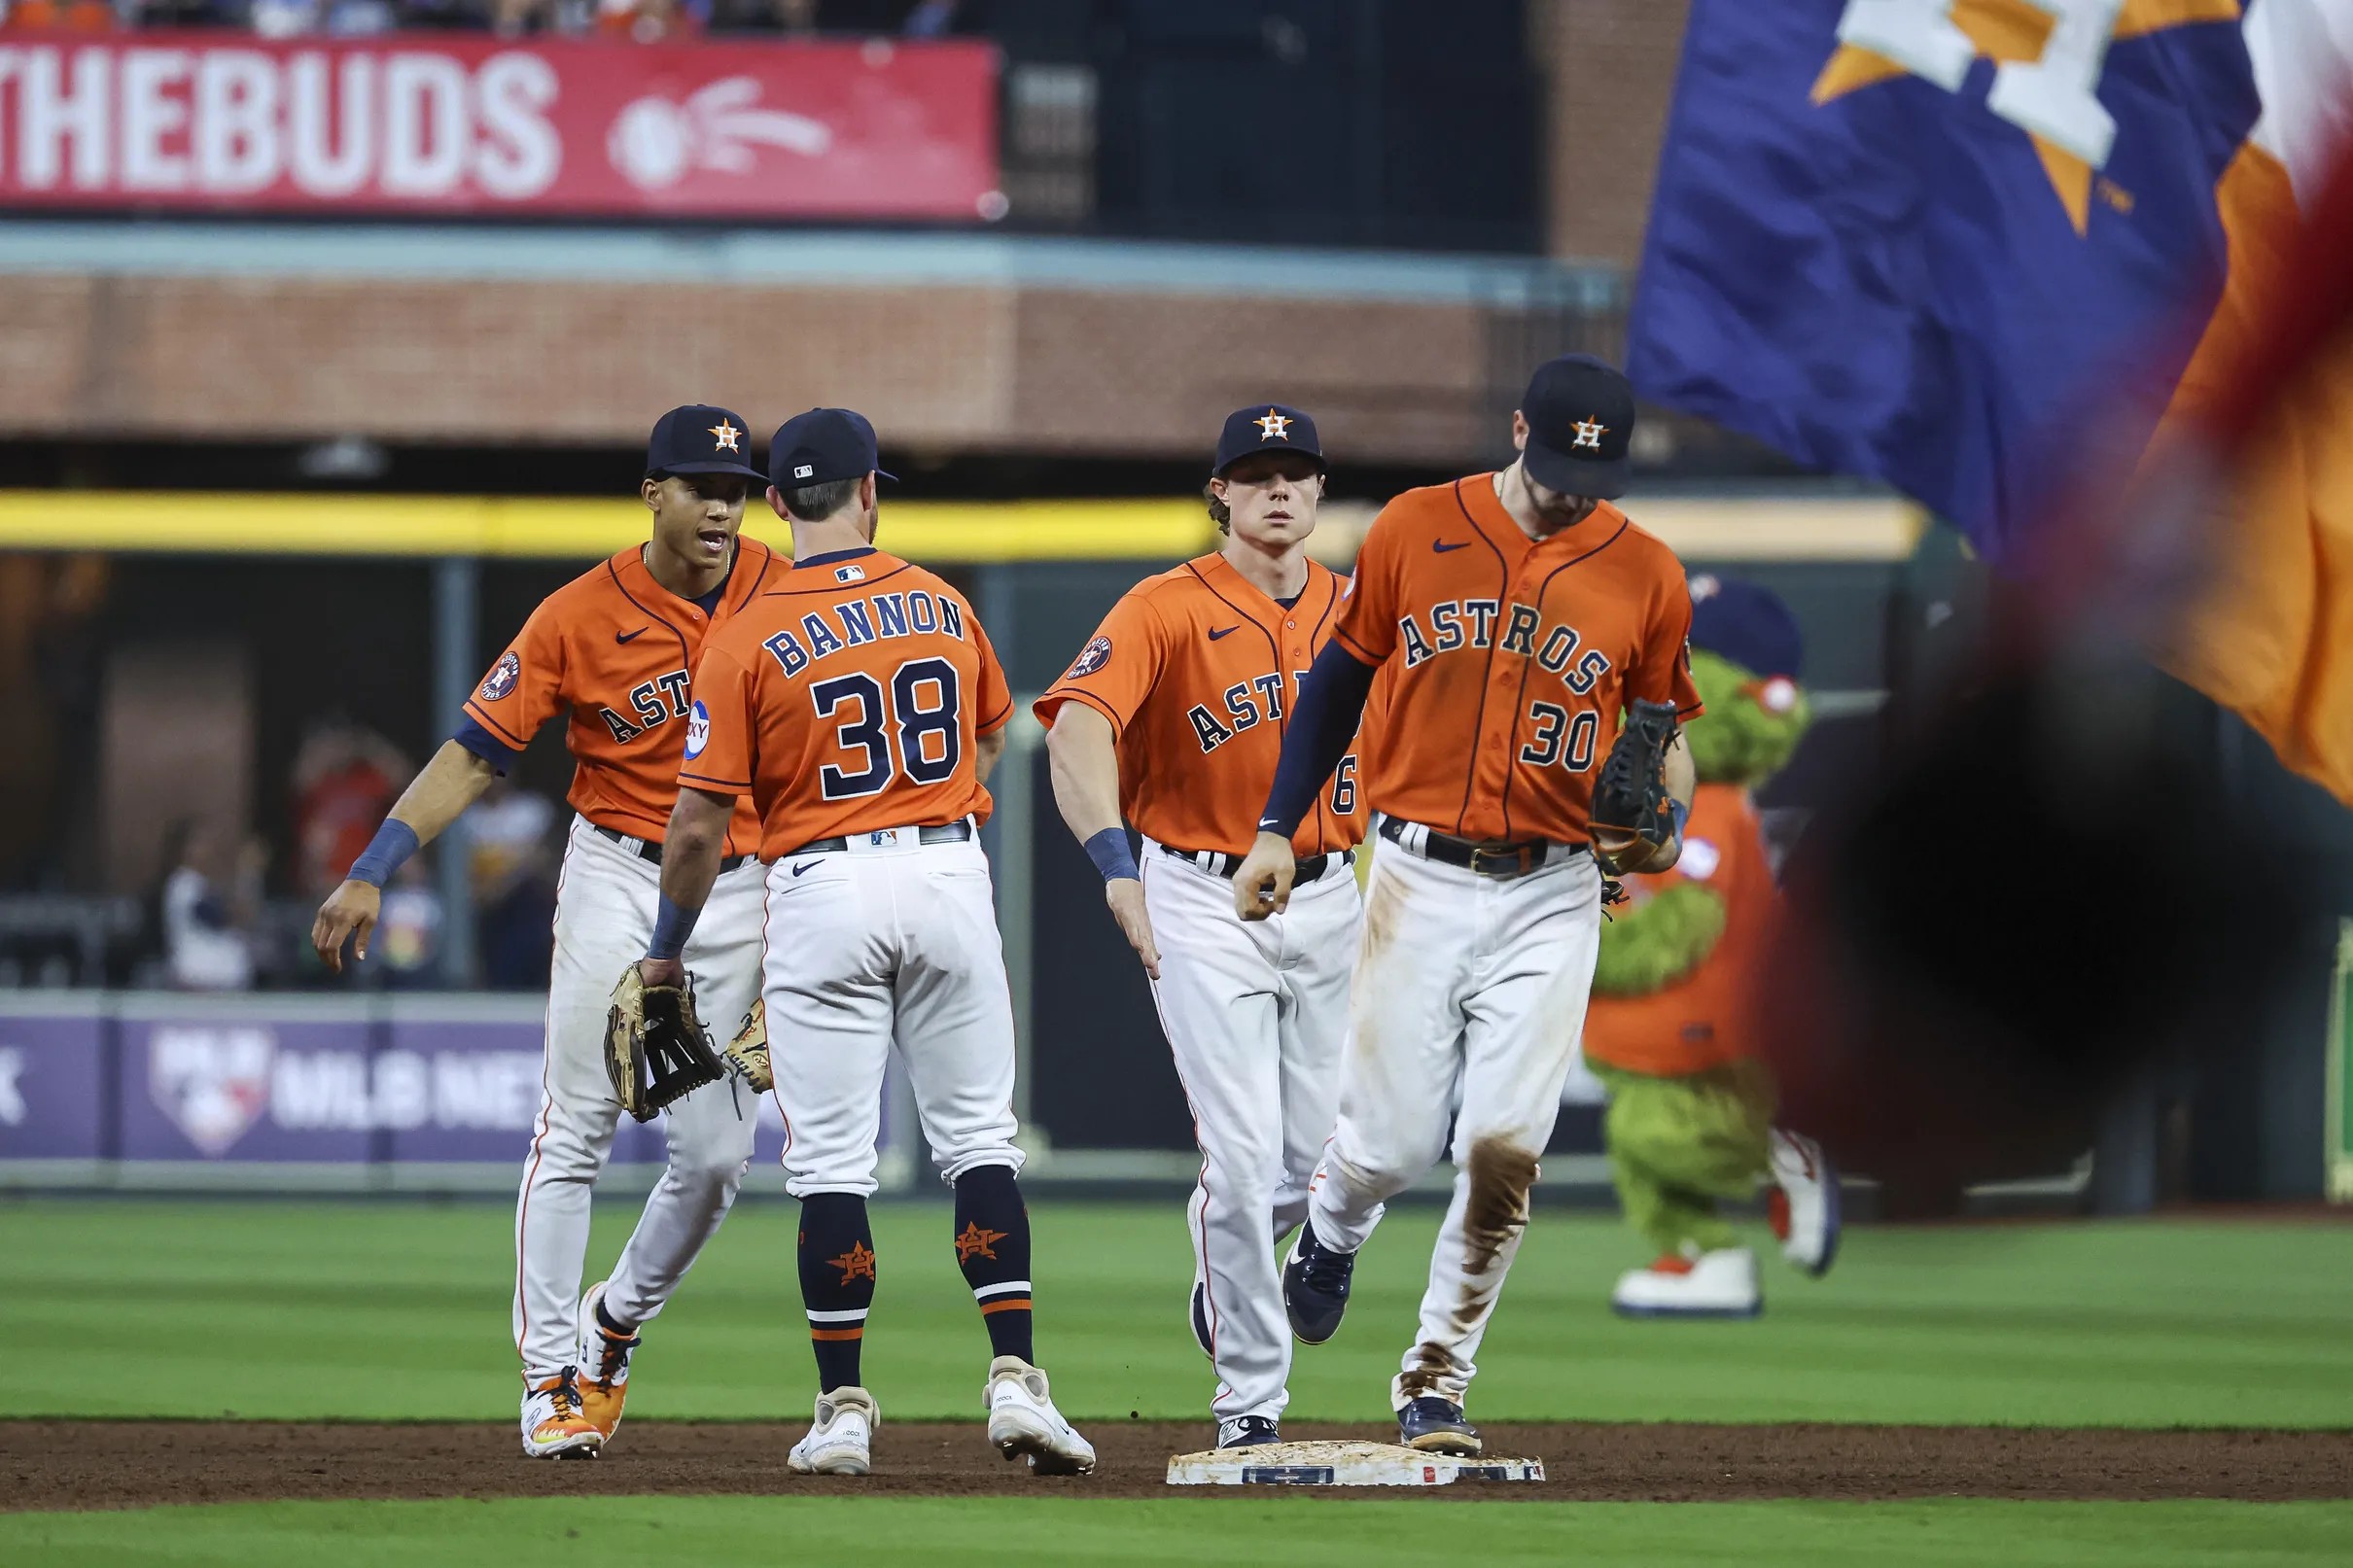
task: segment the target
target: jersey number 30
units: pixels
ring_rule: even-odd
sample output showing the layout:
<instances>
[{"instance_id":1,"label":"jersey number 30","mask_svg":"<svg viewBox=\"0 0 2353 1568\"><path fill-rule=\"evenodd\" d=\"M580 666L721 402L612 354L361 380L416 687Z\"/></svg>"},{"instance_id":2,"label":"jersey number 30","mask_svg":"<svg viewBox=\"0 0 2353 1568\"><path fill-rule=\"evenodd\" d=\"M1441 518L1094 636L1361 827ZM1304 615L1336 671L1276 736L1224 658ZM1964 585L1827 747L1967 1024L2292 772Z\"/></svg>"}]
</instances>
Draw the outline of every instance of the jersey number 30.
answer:
<instances>
[{"instance_id":1,"label":"jersey number 30","mask_svg":"<svg viewBox=\"0 0 2353 1568\"><path fill-rule=\"evenodd\" d=\"M879 794L901 775L917 785L939 784L953 778L961 759L960 684L956 666L945 658L932 657L903 663L891 679L888 701L881 681L863 671L847 674L814 684L809 691L820 717L837 717L848 708L856 711L840 717L836 742L844 752L862 758L862 767L848 768L827 764L820 769L821 792L828 801Z\"/></svg>"}]
</instances>

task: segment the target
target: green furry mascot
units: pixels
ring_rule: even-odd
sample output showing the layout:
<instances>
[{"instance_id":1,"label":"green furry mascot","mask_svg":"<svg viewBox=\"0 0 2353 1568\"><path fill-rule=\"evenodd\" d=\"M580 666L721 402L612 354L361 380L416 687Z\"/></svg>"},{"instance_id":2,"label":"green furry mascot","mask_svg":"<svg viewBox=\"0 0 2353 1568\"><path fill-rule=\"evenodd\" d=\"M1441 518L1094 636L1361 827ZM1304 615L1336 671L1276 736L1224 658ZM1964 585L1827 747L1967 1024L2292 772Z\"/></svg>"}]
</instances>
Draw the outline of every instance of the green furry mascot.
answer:
<instances>
[{"instance_id":1,"label":"green furry mascot","mask_svg":"<svg viewBox=\"0 0 2353 1568\"><path fill-rule=\"evenodd\" d=\"M1614 1178L1628 1220L1659 1250L1656 1262L1624 1274L1612 1295L1613 1308L1629 1316L1753 1317L1763 1307L1756 1260L1718 1212L1720 1200L1745 1200L1766 1180L1773 1223L1790 1262L1817 1276L1831 1265L1839 1235L1838 1180L1812 1140L1772 1127L1774 1094L1770 1075L1749 1050L1753 983L1779 906L1752 791L1787 763L1810 720L1801 677L1804 645L1794 617L1781 599L1759 585L1703 575L1692 579L1691 667L1705 712L1684 729L1699 778L1680 860L1670 872L1628 879L1629 899L1603 930L1584 1041L1587 1062L1611 1093L1604 1130Z\"/></svg>"}]
</instances>

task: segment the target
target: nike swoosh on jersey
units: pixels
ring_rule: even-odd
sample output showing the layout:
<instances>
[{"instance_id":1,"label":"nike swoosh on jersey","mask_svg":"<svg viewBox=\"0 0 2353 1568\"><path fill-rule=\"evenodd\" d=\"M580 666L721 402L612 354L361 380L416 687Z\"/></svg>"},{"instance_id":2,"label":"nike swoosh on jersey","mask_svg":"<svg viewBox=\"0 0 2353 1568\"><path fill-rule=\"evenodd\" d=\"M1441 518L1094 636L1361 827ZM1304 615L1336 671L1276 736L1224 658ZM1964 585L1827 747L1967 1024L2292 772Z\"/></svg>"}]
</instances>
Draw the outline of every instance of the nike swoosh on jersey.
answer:
<instances>
[{"instance_id":1,"label":"nike swoosh on jersey","mask_svg":"<svg viewBox=\"0 0 2353 1568\"><path fill-rule=\"evenodd\" d=\"M644 633L649 627L640 627L634 631L624 634L615 632L615 643L625 645Z\"/></svg>"},{"instance_id":2,"label":"nike swoosh on jersey","mask_svg":"<svg viewBox=\"0 0 2353 1568\"><path fill-rule=\"evenodd\" d=\"M812 868L823 862L819 860L813 860L794 865L791 869L792 876L797 878L807 870Z\"/></svg>"},{"instance_id":3,"label":"nike swoosh on jersey","mask_svg":"<svg viewBox=\"0 0 2353 1568\"><path fill-rule=\"evenodd\" d=\"M1433 553L1446 553L1462 548L1468 547L1469 541L1449 542L1433 540Z\"/></svg>"},{"instance_id":4,"label":"nike swoosh on jersey","mask_svg":"<svg viewBox=\"0 0 2353 1568\"><path fill-rule=\"evenodd\" d=\"M1209 641L1218 641L1241 628L1237 625L1219 629L1212 629L1208 634Z\"/></svg>"}]
</instances>

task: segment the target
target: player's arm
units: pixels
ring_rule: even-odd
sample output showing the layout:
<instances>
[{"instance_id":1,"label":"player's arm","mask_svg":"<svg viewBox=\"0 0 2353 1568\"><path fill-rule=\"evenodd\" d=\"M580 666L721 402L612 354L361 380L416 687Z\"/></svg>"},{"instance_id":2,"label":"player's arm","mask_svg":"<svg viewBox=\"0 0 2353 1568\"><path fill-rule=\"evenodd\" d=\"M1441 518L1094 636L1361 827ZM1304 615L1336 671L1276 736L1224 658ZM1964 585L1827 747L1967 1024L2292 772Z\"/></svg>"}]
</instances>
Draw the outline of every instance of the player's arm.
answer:
<instances>
[{"instance_id":1,"label":"player's arm","mask_svg":"<svg viewBox=\"0 0 2353 1568\"><path fill-rule=\"evenodd\" d=\"M736 797L682 783L665 836L655 927L640 971L647 985L680 984L685 976L683 950L709 897L720 870Z\"/></svg>"},{"instance_id":2,"label":"player's arm","mask_svg":"<svg viewBox=\"0 0 2353 1568\"><path fill-rule=\"evenodd\" d=\"M365 853L355 861L345 881L323 903L315 919L312 939L315 951L331 971L342 972L344 942L351 941L356 958L366 958L369 939L380 914L382 886L406 859L447 828L485 789L501 769L455 739L445 742L400 797Z\"/></svg>"},{"instance_id":3,"label":"player's arm","mask_svg":"<svg viewBox=\"0 0 2353 1568\"><path fill-rule=\"evenodd\" d=\"M1290 841L1357 734L1378 666L1361 662L1336 636L1318 654L1302 686L1280 755L1273 785L1259 818L1256 841L1234 879L1236 911L1243 920L1262 920L1286 908L1295 867Z\"/></svg>"},{"instance_id":4,"label":"player's arm","mask_svg":"<svg viewBox=\"0 0 2353 1568\"><path fill-rule=\"evenodd\" d=\"M1007 736L1006 728L1014 714L1015 707L1003 668L976 616L966 616L978 653L978 677L974 710L975 731L974 760L976 781L984 787L1004 753Z\"/></svg>"},{"instance_id":5,"label":"player's arm","mask_svg":"<svg viewBox=\"0 0 2353 1568\"><path fill-rule=\"evenodd\" d=\"M1047 738L1052 789L1064 819L1104 879L1106 903L1151 978L1159 978L1159 956L1141 891L1140 876L1118 807L1119 782L1115 733L1109 719L1085 702L1071 701L1062 705Z\"/></svg>"}]
</instances>

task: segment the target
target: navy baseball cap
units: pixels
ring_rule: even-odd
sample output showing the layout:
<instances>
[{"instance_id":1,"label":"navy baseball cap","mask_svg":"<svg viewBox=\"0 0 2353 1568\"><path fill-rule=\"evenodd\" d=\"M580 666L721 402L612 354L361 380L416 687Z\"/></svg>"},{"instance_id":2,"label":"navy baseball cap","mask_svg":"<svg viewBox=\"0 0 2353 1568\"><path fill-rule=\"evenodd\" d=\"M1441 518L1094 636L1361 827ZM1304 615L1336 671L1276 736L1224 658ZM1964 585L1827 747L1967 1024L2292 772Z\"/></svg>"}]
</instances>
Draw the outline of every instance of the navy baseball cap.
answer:
<instances>
[{"instance_id":1,"label":"navy baseball cap","mask_svg":"<svg viewBox=\"0 0 2353 1568\"><path fill-rule=\"evenodd\" d=\"M1694 648L1711 651L1762 678L1780 676L1795 680L1804 679L1804 638L1794 613L1777 594L1758 583L1702 574L1688 579L1694 611L1688 640Z\"/></svg>"},{"instance_id":2,"label":"navy baseball cap","mask_svg":"<svg viewBox=\"0 0 2353 1568\"><path fill-rule=\"evenodd\" d=\"M1312 458L1320 471L1328 471L1319 444L1315 422L1306 414L1289 406L1270 403L1239 409L1227 417L1219 438L1212 476L1222 476L1230 466L1242 458L1263 451L1292 451Z\"/></svg>"},{"instance_id":3,"label":"navy baseball cap","mask_svg":"<svg viewBox=\"0 0 2353 1568\"><path fill-rule=\"evenodd\" d=\"M732 411L714 405L685 405L672 409L656 423L649 442L647 471L649 478L668 474L732 473L757 480L764 477L760 470L749 465L748 429L744 420Z\"/></svg>"},{"instance_id":4,"label":"navy baseball cap","mask_svg":"<svg viewBox=\"0 0 2353 1568\"><path fill-rule=\"evenodd\" d=\"M1555 358L1536 368L1520 406L1529 431L1525 456L1527 473L1542 486L1568 495L1611 501L1625 494L1630 478L1629 443L1636 415L1631 383L1620 371L1597 357L1579 354Z\"/></svg>"},{"instance_id":5,"label":"navy baseball cap","mask_svg":"<svg viewBox=\"0 0 2353 1568\"><path fill-rule=\"evenodd\" d=\"M770 445L768 479L778 490L790 491L864 476L869 470L888 480L896 476L880 469L875 430L865 417L850 409L818 407L792 417L777 430Z\"/></svg>"}]
</instances>

